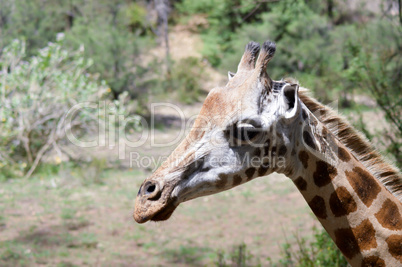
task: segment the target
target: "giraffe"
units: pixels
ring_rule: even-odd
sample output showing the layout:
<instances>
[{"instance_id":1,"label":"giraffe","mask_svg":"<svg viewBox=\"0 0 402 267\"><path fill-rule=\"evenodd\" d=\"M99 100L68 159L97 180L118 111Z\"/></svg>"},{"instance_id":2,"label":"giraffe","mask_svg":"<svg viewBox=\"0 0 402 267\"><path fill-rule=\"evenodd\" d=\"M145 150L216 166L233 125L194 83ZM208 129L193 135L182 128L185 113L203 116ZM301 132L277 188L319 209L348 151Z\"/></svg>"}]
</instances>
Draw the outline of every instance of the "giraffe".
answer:
<instances>
[{"instance_id":1,"label":"giraffe","mask_svg":"<svg viewBox=\"0 0 402 267\"><path fill-rule=\"evenodd\" d=\"M167 220L180 203L199 197L224 191L261 176L266 176L274 172L283 173L293 181L315 215L348 261L353 266L402 266L402 178L400 172L385 161L357 131L334 111L310 97L307 90L291 79L272 80L266 70L268 63L275 55L276 44L267 40L262 46L255 42L248 43L235 73L229 73L229 80L226 86L216 88L210 91L193 126L188 135L157 170L143 182L136 197L134 219L139 223Z\"/></svg>"}]
</instances>

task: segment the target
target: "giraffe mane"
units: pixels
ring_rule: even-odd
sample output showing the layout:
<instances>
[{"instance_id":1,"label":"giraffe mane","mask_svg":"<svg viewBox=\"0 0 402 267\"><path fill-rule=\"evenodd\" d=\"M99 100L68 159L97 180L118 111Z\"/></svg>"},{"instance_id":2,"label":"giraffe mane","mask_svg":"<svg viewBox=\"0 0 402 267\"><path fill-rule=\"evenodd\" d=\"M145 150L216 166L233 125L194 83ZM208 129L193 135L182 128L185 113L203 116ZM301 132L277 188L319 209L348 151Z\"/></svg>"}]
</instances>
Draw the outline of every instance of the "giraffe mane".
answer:
<instances>
[{"instance_id":1,"label":"giraffe mane","mask_svg":"<svg viewBox=\"0 0 402 267\"><path fill-rule=\"evenodd\" d=\"M322 104L309 95L308 89L300 87L299 94L299 98L304 104L317 118L323 124L333 133L338 140L348 148L351 152L367 169L371 174L375 177L393 194L402 202L402 176L399 170L391 164L386 161L376 149L372 146L364 135L356 130L348 121L331 108Z\"/></svg>"}]
</instances>

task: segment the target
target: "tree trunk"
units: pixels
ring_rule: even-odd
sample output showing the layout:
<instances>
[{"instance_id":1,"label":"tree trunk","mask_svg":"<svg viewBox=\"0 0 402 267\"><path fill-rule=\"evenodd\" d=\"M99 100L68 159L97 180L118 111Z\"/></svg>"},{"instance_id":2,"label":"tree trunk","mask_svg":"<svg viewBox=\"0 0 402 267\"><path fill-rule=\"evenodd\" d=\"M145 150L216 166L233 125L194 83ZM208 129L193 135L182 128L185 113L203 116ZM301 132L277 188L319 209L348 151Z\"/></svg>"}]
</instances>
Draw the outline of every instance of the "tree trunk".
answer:
<instances>
[{"instance_id":1,"label":"tree trunk","mask_svg":"<svg viewBox=\"0 0 402 267\"><path fill-rule=\"evenodd\" d=\"M333 9L334 5L333 0L327 0L327 11L328 17L332 19L333 17Z\"/></svg>"},{"instance_id":2,"label":"tree trunk","mask_svg":"<svg viewBox=\"0 0 402 267\"><path fill-rule=\"evenodd\" d=\"M165 49L165 59L167 72L169 75L170 69L170 51L168 35L168 19L170 11L170 7L169 0L155 0L155 7L157 14L157 26L158 24L157 34L161 41L161 44L164 43Z\"/></svg>"}]
</instances>

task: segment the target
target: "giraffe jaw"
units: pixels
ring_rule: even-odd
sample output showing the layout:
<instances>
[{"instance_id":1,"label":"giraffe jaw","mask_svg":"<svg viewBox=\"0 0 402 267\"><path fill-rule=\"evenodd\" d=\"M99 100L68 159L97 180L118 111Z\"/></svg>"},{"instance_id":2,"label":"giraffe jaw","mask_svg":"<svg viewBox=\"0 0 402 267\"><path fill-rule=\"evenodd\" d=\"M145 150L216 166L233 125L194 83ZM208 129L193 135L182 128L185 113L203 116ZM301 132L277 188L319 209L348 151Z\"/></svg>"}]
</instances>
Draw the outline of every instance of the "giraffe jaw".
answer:
<instances>
[{"instance_id":1,"label":"giraffe jaw","mask_svg":"<svg viewBox=\"0 0 402 267\"><path fill-rule=\"evenodd\" d=\"M173 202L167 205L153 216L150 220L153 221L164 221L169 219L178 205L175 205Z\"/></svg>"},{"instance_id":2,"label":"giraffe jaw","mask_svg":"<svg viewBox=\"0 0 402 267\"><path fill-rule=\"evenodd\" d=\"M155 207L151 208L142 208L137 204L135 207L135 211L133 215L135 221L140 224L144 223L148 221L164 221L169 219L178 205L174 201L170 201L170 202L165 204L158 208Z\"/></svg>"}]
</instances>

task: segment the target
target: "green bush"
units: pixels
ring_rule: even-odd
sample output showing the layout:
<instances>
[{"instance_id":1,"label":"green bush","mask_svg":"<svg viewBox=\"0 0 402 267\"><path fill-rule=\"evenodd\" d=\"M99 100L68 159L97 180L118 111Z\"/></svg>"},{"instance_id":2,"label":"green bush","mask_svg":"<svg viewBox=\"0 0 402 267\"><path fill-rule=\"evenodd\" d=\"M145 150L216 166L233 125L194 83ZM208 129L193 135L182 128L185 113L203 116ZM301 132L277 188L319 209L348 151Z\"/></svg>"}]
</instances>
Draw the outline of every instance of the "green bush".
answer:
<instances>
[{"instance_id":1,"label":"green bush","mask_svg":"<svg viewBox=\"0 0 402 267\"><path fill-rule=\"evenodd\" d=\"M237 30L236 38L233 38L227 45L232 48L232 52L226 54L223 58L220 68L235 71L238 63L238 55L242 53L245 45L244 40L253 40L261 43L268 39L275 41L280 52L276 54L274 60L270 61L269 73L272 77L277 79L283 77L291 76L301 80L304 86L312 88L322 88L324 84L328 84L337 78L337 70L339 72L338 55L331 56L336 51L331 51L330 21L325 17L315 13L311 9L305 2L300 0L292 1L285 0L273 5L271 11L261 14L261 21L253 24L245 24Z\"/></svg>"},{"instance_id":2,"label":"green bush","mask_svg":"<svg viewBox=\"0 0 402 267\"><path fill-rule=\"evenodd\" d=\"M199 101L200 96L202 91L202 87L203 79L206 79L205 69L200 59L193 57L189 57L174 63L169 76L167 78L165 87L167 92L173 92L177 94L178 100L184 103L189 104Z\"/></svg>"},{"instance_id":3,"label":"green bush","mask_svg":"<svg viewBox=\"0 0 402 267\"><path fill-rule=\"evenodd\" d=\"M246 244L243 243L232 247L232 251L230 253L226 253L221 250L217 252L217 261L215 262L215 266L220 267L227 267L231 266L242 267L250 266L257 267L264 266L268 264L271 265L271 260L268 258L266 263L262 264L260 259L252 254L247 248Z\"/></svg>"},{"instance_id":4,"label":"green bush","mask_svg":"<svg viewBox=\"0 0 402 267\"><path fill-rule=\"evenodd\" d=\"M303 238L297 238L297 246L298 246L296 251L292 251L292 247L290 243L285 243L283 246L283 257L278 264L282 266L316 267L336 266L338 267L349 266L346 260L334 243L327 232L324 230L318 230L317 228L313 228L314 236L313 240L309 242Z\"/></svg>"},{"instance_id":5,"label":"green bush","mask_svg":"<svg viewBox=\"0 0 402 267\"><path fill-rule=\"evenodd\" d=\"M85 45L84 58L87 60L91 59L95 63L90 66L89 72L100 74L102 79L107 81L113 92L115 99L122 91L129 91L132 96L136 97L144 91L149 89L143 82L144 70L139 67L141 61L140 56L143 50L152 46L153 35L147 14L146 1L134 1L116 0L112 3L106 0L92 1L77 0L73 1L12 0L5 0L1 2L0 15L0 51L5 47L10 45L14 39L25 40L25 60L29 57L37 54L38 50L43 47L49 42L54 42L57 33L64 32L66 36L66 40L63 45L67 51L78 50L81 45Z\"/></svg>"},{"instance_id":6,"label":"green bush","mask_svg":"<svg viewBox=\"0 0 402 267\"><path fill-rule=\"evenodd\" d=\"M149 69L142 64L144 50L152 45L150 38L140 36L141 31L137 33L133 33L128 30L126 24L137 23L129 19L124 19L124 22L113 24L111 15L102 17L90 19L84 18L78 18L70 31L66 33L66 42L65 47L73 48L77 48L84 44L85 49L84 54L85 58L93 60L94 64L91 65L89 71L92 73L99 73L102 79L106 80L113 92L115 99L121 93L125 91L129 92L131 96L136 98L140 95L148 92L149 88L146 82L149 77L148 73ZM123 15L118 17L124 17Z\"/></svg>"},{"instance_id":7,"label":"green bush","mask_svg":"<svg viewBox=\"0 0 402 267\"><path fill-rule=\"evenodd\" d=\"M400 25L396 17L391 17L386 20L374 20L361 29L358 37L347 43L347 48L350 55L349 63L344 75L345 79L361 88L359 91L371 96L385 115L385 118L390 125L389 129L383 129L375 134L369 132L362 123L360 128L366 134L368 138L376 136L388 154L393 156L393 160L397 163L398 167L402 168L402 97L401 99L402 86L400 80L400 74L402 71L400 52L402 47L399 41L402 34ZM384 40L390 40L385 43Z\"/></svg>"},{"instance_id":8,"label":"green bush","mask_svg":"<svg viewBox=\"0 0 402 267\"><path fill-rule=\"evenodd\" d=\"M270 257L263 259L257 255L252 255L245 244L235 245L230 253L226 253L221 250L217 252L217 261L215 262L215 266L223 267L230 266L237 266L241 267L246 266L263 266L302 267L325 267L329 266L344 267L348 266L348 263L326 231L313 228L314 235L312 240L307 241L306 239L297 237L297 242L295 250L293 245L288 242L282 244L282 257L277 261L273 261Z\"/></svg>"},{"instance_id":9,"label":"green bush","mask_svg":"<svg viewBox=\"0 0 402 267\"><path fill-rule=\"evenodd\" d=\"M208 21L209 27L202 32L202 38L204 42L203 55L207 58L211 65L215 67L219 66L226 53L233 51L229 43L233 38L237 38L236 31L243 24L257 21L261 18L259 15L265 11L269 10L269 3L265 2L264 1L258 4L258 8L255 9L256 5L255 1L249 0L238 0L234 1L228 0L205 0L197 1L185 0L174 5L181 15L190 16L199 13L205 15Z\"/></svg>"},{"instance_id":10,"label":"green bush","mask_svg":"<svg viewBox=\"0 0 402 267\"><path fill-rule=\"evenodd\" d=\"M74 105L88 101L96 101L108 93L109 89L104 81L100 81L95 77L86 72L93 62L83 58L83 49L71 52L62 49L63 35L60 34L56 43L49 43L48 46L38 51L37 56L24 60L26 51L24 42L16 40L3 50L0 60L1 77L0 82L0 96L1 100L0 113L0 174L7 177L14 176L31 175L46 152L52 148L61 153L60 144L66 137L66 132L83 129L89 133L95 126L95 121L89 112L84 109L79 110L68 119L65 115Z\"/></svg>"},{"instance_id":11,"label":"green bush","mask_svg":"<svg viewBox=\"0 0 402 267\"><path fill-rule=\"evenodd\" d=\"M54 41L57 33L65 30L69 28L68 14L73 15L74 11L72 5L67 1L53 1L31 0L2 0L0 11L0 29L1 33L0 44L0 50L12 43L14 39L25 39L26 47L25 55L29 57L37 53L38 49L45 47L49 41Z\"/></svg>"}]
</instances>

